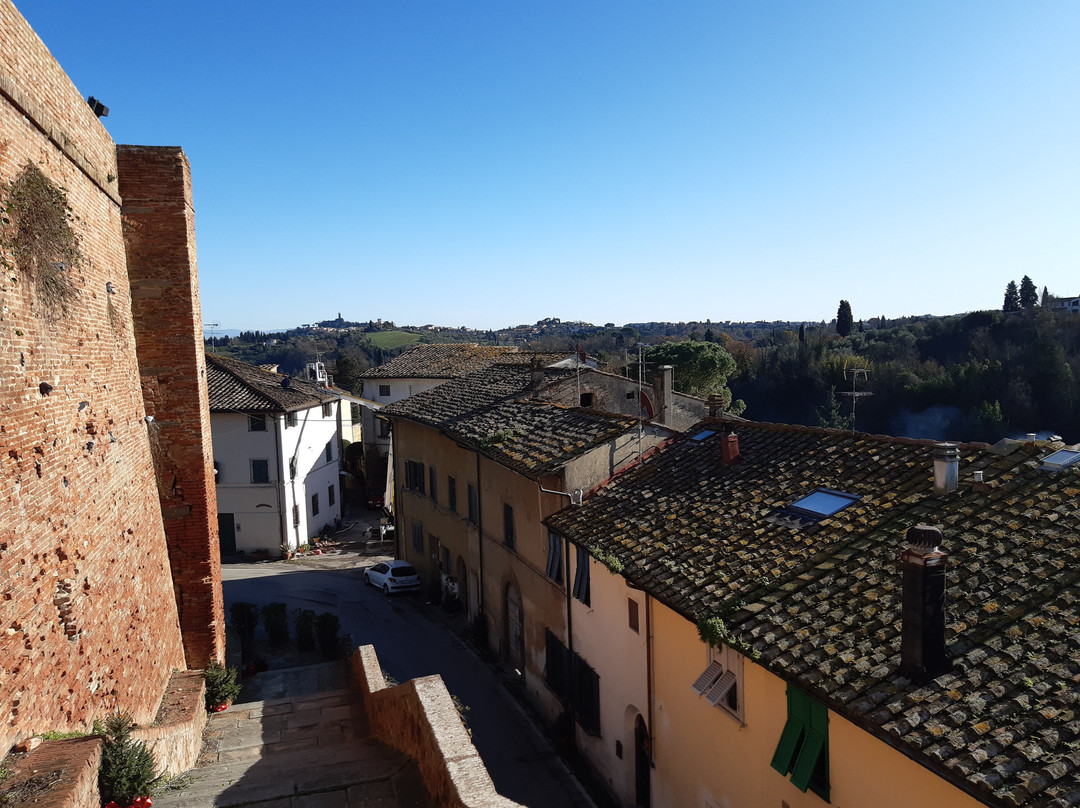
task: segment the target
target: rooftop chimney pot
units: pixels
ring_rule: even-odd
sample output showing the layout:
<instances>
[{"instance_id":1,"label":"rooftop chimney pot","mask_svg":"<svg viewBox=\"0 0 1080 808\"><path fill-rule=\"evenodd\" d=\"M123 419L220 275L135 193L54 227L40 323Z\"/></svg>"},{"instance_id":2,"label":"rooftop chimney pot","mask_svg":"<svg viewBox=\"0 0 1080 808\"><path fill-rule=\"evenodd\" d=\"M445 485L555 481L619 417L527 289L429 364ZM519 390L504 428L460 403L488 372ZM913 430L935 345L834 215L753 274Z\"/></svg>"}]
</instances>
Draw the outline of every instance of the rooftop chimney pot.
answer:
<instances>
[{"instance_id":1,"label":"rooftop chimney pot","mask_svg":"<svg viewBox=\"0 0 1080 808\"><path fill-rule=\"evenodd\" d=\"M934 478L934 493L939 494L945 494L955 491L958 486L959 450L955 443L939 443L934 445L933 452Z\"/></svg>"},{"instance_id":2,"label":"rooftop chimney pot","mask_svg":"<svg viewBox=\"0 0 1080 808\"><path fill-rule=\"evenodd\" d=\"M942 535L938 528L926 525L917 525L907 531L908 548L902 552L903 585L902 604L902 633L900 673L917 684L924 684L945 672L948 668L945 646L945 582L948 554L940 550Z\"/></svg>"},{"instance_id":3,"label":"rooftop chimney pot","mask_svg":"<svg viewBox=\"0 0 1080 808\"><path fill-rule=\"evenodd\" d=\"M740 461L740 453L738 437L733 431L722 438L721 444L722 458L725 464L730 465Z\"/></svg>"}]
</instances>

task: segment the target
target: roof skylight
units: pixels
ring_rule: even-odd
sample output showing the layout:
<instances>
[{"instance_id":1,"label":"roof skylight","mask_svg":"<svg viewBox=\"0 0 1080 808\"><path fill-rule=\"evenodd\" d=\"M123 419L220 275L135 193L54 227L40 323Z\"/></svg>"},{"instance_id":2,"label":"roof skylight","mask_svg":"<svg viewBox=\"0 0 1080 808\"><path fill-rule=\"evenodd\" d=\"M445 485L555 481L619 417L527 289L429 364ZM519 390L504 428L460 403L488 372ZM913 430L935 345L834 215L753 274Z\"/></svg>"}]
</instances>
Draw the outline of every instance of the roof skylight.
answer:
<instances>
[{"instance_id":1,"label":"roof skylight","mask_svg":"<svg viewBox=\"0 0 1080 808\"><path fill-rule=\"evenodd\" d=\"M1043 459L1043 467L1052 470L1060 470L1065 468L1080 460L1080 452L1073 450L1065 449L1061 449Z\"/></svg>"},{"instance_id":2,"label":"roof skylight","mask_svg":"<svg viewBox=\"0 0 1080 808\"><path fill-rule=\"evenodd\" d=\"M860 499L860 497L829 489L821 488L787 506L790 510L802 515L817 519L821 519L829 517L844 509Z\"/></svg>"},{"instance_id":3,"label":"roof skylight","mask_svg":"<svg viewBox=\"0 0 1080 808\"><path fill-rule=\"evenodd\" d=\"M694 441L699 442L715 434L715 431L711 430L702 430L702 431L692 436L690 439Z\"/></svg>"}]
</instances>

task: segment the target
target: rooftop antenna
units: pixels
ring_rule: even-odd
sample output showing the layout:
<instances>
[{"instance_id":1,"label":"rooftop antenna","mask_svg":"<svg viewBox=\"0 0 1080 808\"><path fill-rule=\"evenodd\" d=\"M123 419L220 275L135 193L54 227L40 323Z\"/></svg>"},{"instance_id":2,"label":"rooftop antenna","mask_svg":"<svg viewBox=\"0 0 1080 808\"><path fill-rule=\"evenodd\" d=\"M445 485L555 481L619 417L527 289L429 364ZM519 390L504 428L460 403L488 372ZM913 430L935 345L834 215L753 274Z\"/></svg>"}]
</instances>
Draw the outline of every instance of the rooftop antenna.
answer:
<instances>
[{"instance_id":1,"label":"rooftop antenna","mask_svg":"<svg viewBox=\"0 0 1080 808\"><path fill-rule=\"evenodd\" d=\"M214 330L219 327L220 324L215 322L216 323L204 323L204 328L209 328L211 333L212 351L211 349L212 355L216 353L215 331Z\"/></svg>"},{"instance_id":2,"label":"rooftop antenna","mask_svg":"<svg viewBox=\"0 0 1080 808\"><path fill-rule=\"evenodd\" d=\"M851 378L852 388L850 392L844 391L839 394L851 398L851 430L853 434L856 430L856 405L859 398L868 397L874 394L868 391L857 391L857 380L868 381L869 368L844 368L845 380Z\"/></svg>"}]
</instances>

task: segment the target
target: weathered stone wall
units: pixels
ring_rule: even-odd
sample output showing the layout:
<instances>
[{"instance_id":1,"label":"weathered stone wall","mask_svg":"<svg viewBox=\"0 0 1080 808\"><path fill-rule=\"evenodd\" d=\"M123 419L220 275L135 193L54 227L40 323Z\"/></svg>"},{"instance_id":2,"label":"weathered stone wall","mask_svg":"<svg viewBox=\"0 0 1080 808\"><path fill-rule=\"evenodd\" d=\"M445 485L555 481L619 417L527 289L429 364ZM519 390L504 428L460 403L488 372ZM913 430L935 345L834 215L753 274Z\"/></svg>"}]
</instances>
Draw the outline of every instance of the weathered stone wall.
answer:
<instances>
[{"instance_id":1,"label":"weathered stone wall","mask_svg":"<svg viewBox=\"0 0 1080 808\"><path fill-rule=\"evenodd\" d=\"M379 740L405 753L417 761L422 776L435 804L449 808L520 808L519 804L499 795L465 728L441 677L431 676L416 679L388 688L373 646L362 646L351 657L351 677L353 685L361 690L371 732Z\"/></svg>"},{"instance_id":2,"label":"weathered stone wall","mask_svg":"<svg viewBox=\"0 0 1080 808\"><path fill-rule=\"evenodd\" d=\"M3 788L10 789L35 778L44 778L52 784L45 793L37 792L30 802L37 808L98 808L101 804L98 782L98 772L102 749L102 741L99 735L86 737L45 742L21 759L9 762L13 770L12 776L3 782Z\"/></svg>"},{"instance_id":3,"label":"weathered stone wall","mask_svg":"<svg viewBox=\"0 0 1080 808\"><path fill-rule=\"evenodd\" d=\"M202 734L208 721L205 703L205 679L202 671L186 671L174 674L163 696L157 717L153 724L133 730L132 737L145 743L154 754L157 774L177 776L195 767L202 745Z\"/></svg>"},{"instance_id":4,"label":"weathered stone wall","mask_svg":"<svg viewBox=\"0 0 1080 808\"><path fill-rule=\"evenodd\" d=\"M117 157L134 326L146 413L154 418L149 427L187 662L190 667L201 668L212 660L223 661L225 639L212 445L198 285L190 167L182 149L171 147L118 146Z\"/></svg>"},{"instance_id":5,"label":"weathered stone wall","mask_svg":"<svg viewBox=\"0 0 1080 808\"><path fill-rule=\"evenodd\" d=\"M120 708L141 724L152 719L173 668L184 668L184 655L140 385L112 141L53 58L9 1L0 6L0 195L31 164L55 186L64 189L83 260L52 267L72 291L65 305L49 305L49 295L19 262L8 260L0 276L0 539L0 753L24 736L43 731L87 728L94 717Z\"/></svg>"}]
</instances>

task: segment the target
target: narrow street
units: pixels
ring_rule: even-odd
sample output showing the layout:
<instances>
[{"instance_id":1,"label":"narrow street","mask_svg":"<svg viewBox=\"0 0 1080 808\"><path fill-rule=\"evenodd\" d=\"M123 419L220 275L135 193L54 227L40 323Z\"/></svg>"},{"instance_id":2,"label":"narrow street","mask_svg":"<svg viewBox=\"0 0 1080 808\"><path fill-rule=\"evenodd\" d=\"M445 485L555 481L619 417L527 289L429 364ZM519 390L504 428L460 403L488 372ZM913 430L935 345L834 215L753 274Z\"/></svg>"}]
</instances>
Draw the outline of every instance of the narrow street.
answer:
<instances>
[{"instance_id":1,"label":"narrow street","mask_svg":"<svg viewBox=\"0 0 1080 808\"><path fill-rule=\"evenodd\" d=\"M232 602L245 601L261 605L275 601L284 603L290 611L298 608L337 614L341 622L341 633L351 635L354 645L374 644L383 669L397 681L433 674L441 675L450 693L468 707L467 718L472 737L500 794L531 808L558 806L589 808L595 805L522 708L507 691L491 668L438 620L426 615L423 594L387 596L363 584L362 569L386 556L366 556L352 551L339 554L289 562L222 565L226 615Z\"/></svg>"}]
</instances>

